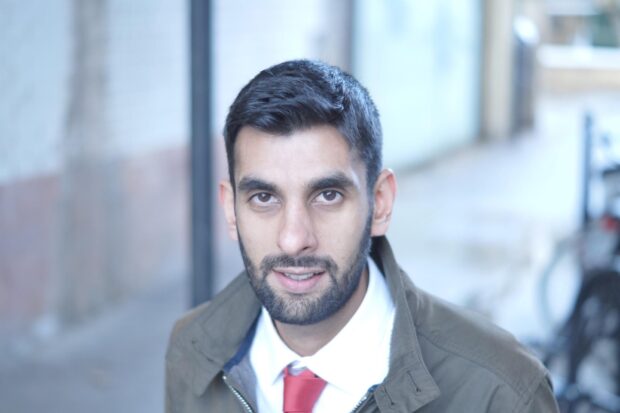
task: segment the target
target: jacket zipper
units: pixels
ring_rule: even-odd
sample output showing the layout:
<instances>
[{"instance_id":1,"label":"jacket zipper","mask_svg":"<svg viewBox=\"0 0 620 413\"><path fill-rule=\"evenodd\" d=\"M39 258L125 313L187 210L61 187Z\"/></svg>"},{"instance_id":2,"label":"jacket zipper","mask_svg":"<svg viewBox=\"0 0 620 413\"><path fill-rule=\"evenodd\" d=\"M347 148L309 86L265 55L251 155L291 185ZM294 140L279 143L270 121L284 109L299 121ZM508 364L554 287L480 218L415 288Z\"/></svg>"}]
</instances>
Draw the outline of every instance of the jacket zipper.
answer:
<instances>
[{"instance_id":1,"label":"jacket zipper","mask_svg":"<svg viewBox=\"0 0 620 413\"><path fill-rule=\"evenodd\" d=\"M255 413L250 405L240 393L229 383L227 375L223 375L223 380L226 385L231 391L235 396L242 406L247 413Z\"/></svg>"},{"instance_id":2,"label":"jacket zipper","mask_svg":"<svg viewBox=\"0 0 620 413\"><path fill-rule=\"evenodd\" d=\"M351 413L355 413L359 412L359 410L366 401L367 400L370 393L371 392L367 392L362 398L363 399L360 399L351 412Z\"/></svg>"}]
</instances>

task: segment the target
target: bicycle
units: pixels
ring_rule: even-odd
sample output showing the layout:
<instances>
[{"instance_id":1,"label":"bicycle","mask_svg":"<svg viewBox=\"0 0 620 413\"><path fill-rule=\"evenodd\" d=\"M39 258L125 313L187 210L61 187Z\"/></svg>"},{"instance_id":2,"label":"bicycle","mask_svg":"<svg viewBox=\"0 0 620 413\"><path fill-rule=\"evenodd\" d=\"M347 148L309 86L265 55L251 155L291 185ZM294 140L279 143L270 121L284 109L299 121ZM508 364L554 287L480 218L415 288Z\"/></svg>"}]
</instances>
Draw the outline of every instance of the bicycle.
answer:
<instances>
[{"instance_id":1,"label":"bicycle","mask_svg":"<svg viewBox=\"0 0 620 413\"><path fill-rule=\"evenodd\" d=\"M576 255L581 276L581 284L571 311L551 341L542 350L542 361L558 379L556 394L561 413L620 413L620 163L613 158L613 142L609 133L596 134L592 115L588 113L584 118L584 164L582 224L578 233L559 244L541 278L541 301L544 315L548 315L548 289L549 279L561 256L571 251ZM592 213L592 185L597 181L602 184L604 199L600 214Z\"/></svg>"}]
</instances>

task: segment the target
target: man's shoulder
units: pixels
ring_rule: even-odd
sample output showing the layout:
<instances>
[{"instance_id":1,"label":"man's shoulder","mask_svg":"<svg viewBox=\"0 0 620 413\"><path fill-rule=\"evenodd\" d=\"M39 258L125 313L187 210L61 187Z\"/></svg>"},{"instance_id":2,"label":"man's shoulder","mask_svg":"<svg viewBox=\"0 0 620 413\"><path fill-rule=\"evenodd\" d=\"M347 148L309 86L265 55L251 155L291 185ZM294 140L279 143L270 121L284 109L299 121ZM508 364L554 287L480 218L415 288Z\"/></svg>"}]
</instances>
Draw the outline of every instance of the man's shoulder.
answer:
<instances>
[{"instance_id":1,"label":"man's shoulder","mask_svg":"<svg viewBox=\"0 0 620 413\"><path fill-rule=\"evenodd\" d=\"M244 273L241 273L236 277L221 291L210 300L197 306L183 314L174 324L168 346L169 350L178 346L187 347L188 342L199 335L202 342L207 339L219 342L230 337L231 329L235 327L245 327L249 320L252 321L256 316L259 305ZM204 337L209 331L208 337Z\"/></svg>"},{"instance_id":2,"label":"man's shoulder","mask_svg":"<svg viewBox=\"0 0 620 413\"><path fill-rule=\"evenodd\" d=\"M243 295L247 288L244 288L247 283L246 278L242 272L230 282L222 291L215 295L212 299L197 306L189 310L178 318L174 324L170 337L170 344L174 343L179 339L203 325L207 324L213 319L221 319L221 314L231 314L235 307L239 302L238 295Z\"/></svg>"},{"instance_id":3,"label":"man's shoulder","mask_svg":"<svg viewBox=\"0 0 620 413\"><path fill-rule=\"evenodd\" d=\"M197 306L191 309L186 312L179 318L175 322L170 335L170 343L173 343L187 331L197 324L199 324L199 320L203 319L209 310L210 300Z\"/></svg>"},{"instance_id":4,"label":"man's shoulder","mask_svg":"<svg viewBox=\"0 0 620 413\"><path fill-rule=\"evenodd\" d=\"M201 394L236 351L259 312L260 306L243 272L212 299L187 312L176 321L171 333L166 354L166 380L168 389L179 388L172 393L180 393L180 388L192 387L195 394Z\"/></svg>"},{"instance_id":5,"label":"man's shoulder","mask_svg":"<svg viewBox=\"0 0 620 413\"><path fill-rule=\"evenodd\" d=\"M519 399L526 400L532 396L547 377L546 369L533 355L510 334L483 317L470 311L453 305L422 291L416 290L417 305L414 316L416 323L416 329L426 364L434 377L447 383L460 380L464 377L484 383L509 389Z\"/></svg>"}]
</instances>

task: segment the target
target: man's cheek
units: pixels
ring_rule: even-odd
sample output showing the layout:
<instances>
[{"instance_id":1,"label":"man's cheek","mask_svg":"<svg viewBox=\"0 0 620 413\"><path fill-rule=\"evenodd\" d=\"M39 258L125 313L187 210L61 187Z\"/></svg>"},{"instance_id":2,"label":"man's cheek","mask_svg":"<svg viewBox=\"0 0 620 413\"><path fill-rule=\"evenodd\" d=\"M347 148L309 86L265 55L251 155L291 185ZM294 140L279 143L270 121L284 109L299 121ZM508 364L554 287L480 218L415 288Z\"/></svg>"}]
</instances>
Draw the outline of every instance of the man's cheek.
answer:
<instances>
[{"instance_id":1,"label":"man's cheek","mask_svg":"<svg viewBox=\"0 0 620 413\"><path fill-rule=\"evenodd\" d=\"M363 229L365 224L361 216L354 211L349 212L351 213L341 215L320 221L318 221L315 227L315 233L324 243L328 243L339 249L343 248L354 240L359 238L362 232L359 228Z\"/></svg>"},{"instance_id":2,"label":"man's cheek","mask_svg":"<svg viewBox=\"0 0 620 413\"><path fill-rule=\"evenodd\" d=\"M265 255L265 252L269 250L269 237L267 233L257 225L252 226L240 225L239 234L243 242L246 253L252 260L258 264L260 263L260 258Z\"/></svg>"}]
</instances>

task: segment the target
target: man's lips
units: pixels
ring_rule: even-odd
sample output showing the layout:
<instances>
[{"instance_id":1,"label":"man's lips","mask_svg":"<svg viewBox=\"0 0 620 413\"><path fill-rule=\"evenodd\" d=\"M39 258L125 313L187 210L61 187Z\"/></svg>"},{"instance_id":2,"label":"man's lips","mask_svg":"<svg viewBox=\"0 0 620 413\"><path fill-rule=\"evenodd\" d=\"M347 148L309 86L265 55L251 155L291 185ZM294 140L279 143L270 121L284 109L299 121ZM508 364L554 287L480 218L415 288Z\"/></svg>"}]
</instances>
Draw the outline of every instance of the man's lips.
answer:
<instances>
[{"instance_id":1,"label":"man's lips","mask_svg":"<svg viewBox=\"0 0 620 413\"><path fill-rule=\"evenodd\" d=\"M303 281L311 278L316 275L319 275L325 272L325 270L321 268L305 268L293 267L295 268L287 267L281 267L277 268L274 268L273 271L290 279L296 281Z\"/></svg>"},{"instance_id":2,"label":"man's lips","mask_svg":"<svg viewBox=\"0 0 620 413\"><path fill-rule=\"evenodd\" d=\"M291 292L299 294L310 292L314 286L325 272L325 269L321 268L284 268L274 268L273 272L277 275L281 285Z\"/></svg>"}]
</instances>

